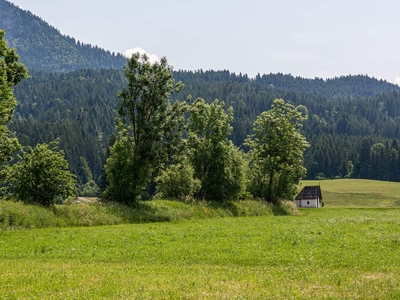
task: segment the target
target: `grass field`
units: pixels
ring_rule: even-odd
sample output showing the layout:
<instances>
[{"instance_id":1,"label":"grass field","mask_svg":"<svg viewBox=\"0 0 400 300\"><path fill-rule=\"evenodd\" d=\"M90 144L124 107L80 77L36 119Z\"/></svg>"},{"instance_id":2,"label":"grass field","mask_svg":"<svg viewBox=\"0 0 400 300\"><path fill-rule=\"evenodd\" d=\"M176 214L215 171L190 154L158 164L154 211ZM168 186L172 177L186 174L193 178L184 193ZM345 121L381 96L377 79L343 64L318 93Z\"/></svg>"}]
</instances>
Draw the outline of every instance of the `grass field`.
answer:
<instances>
[{"instance_id":1,"label":"grass field","mask_svg":"<svg viewBox=\"0 0 400 300\"><path fill-rule=\"evenodd\" d=\"M380 182L355 181L356 189L349 180L321 181L326 205L324 209L302 209L299 214L291 216L221 217L180 221L95 227L24 229L6 229L0 231L0 299L246 299L400 299L400 265L397 260L400 253L400 209L396 207L396 183L391 189L391 184ZM368 189L382 198L366 197L370 205L357 198L357 194L368 195ZM380 198L389 207L381 207ZM345 197L353 202L342 202ZM337 195L345 196L336 200ZM360 200L362 207L357 207Z\"/></svg>"},{"instance_id":2,"label":"grass field","mask_svg":"<svg viewBox=\"0 0 400 300\"><path fill-rule=\"evenodd\" d=\"M346 209L314 210L310 209L299 216L269 217L226 218L193 221L96 227L2 231L0 237L0 299L99 299L103 298L128 299L304 299L400 299L400 266L397 261L400 250L400 209Z\"/></svg>"},{"instance_id":3,"label":"grass field","mask_svg":"<svg viewBox=\"0 0 400 300\"><path fill-rule=\"evenodd\" d=\"M313 181L306 180L301 182L299 189L303 186L308 185L320 185L326 207L400 207L400 182L388 182L371 180L357 179L336 179L334 180L324 180L320 181L312 180Z\"/></svg>"}]
</instances>

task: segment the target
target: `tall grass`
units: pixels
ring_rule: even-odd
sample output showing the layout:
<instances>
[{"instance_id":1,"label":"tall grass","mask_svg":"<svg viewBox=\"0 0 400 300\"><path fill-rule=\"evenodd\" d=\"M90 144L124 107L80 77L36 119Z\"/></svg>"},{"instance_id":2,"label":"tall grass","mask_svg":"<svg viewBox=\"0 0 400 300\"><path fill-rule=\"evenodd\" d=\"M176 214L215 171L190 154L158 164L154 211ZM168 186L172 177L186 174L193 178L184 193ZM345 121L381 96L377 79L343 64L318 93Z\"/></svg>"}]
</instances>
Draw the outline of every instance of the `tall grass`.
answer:
<instances>
[{"instance_id":1,"label":"tall grass","mask_svg":"<svg viewBox=\"0 0 400 300\"><path fill-rule=\"evenodd\" d=\"M32 205L27 205L17 202L4 201L0 200L0 228L6 228L10 227L23 228L61 227L82 226L114 225L118 224L174 221L198 219L228 217L249 216L266 216L295 213L286 203L281 207L273 206L261 201L237 201L220 203L208 202L199 202L185 203L176 201L160 200L141 202L135 207L131 207L115 203L100 203L102 202L63 205L57 205L49 209Z\"/></svg>"}]
</instances>

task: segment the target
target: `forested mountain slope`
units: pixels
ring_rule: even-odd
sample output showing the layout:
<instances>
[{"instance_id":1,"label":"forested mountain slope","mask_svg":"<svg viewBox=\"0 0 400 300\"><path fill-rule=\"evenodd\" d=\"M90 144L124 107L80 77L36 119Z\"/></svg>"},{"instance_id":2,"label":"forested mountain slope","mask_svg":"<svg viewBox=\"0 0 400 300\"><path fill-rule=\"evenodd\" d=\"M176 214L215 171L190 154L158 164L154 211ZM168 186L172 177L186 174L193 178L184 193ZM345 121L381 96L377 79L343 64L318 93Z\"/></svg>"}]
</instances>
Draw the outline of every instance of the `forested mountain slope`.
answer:
<instances>
[{"instance_id":1,"label":"forested mountain slope","mask_svg":"<svg viewBox=\"0 0 400 300\"><path fill-rule=\"evenodd\" d=\"M296 78L289 75L273 74L268 75L269 81L261 81L225 71L188 72L179 70L174 76L185 83L185 87L181 93L174 95L175 99L185 100L187 96L202 97L208 102L218 99L234 108L234 117L232 139L237 145L241 145L245 137L251 133L253 121L261 112L269 109L274 99L281 98L295 105L303 105L309 116L303 128L303 132L311 144L305 155L305 164L308 170L308 178L314 178L322 172L325 177L346 176L381 179L400 180L400 172L393 170L391 175L383 172L377 175L377 166L370 163L370 156L374 144L381 142L385 146L379 154L381 162L393 159L394 152L397 160L398 144L391 142L400 138L400 94L398 86L364 76L348 76L324 81ZM114 132L114 120L119 102L116 95L126 82L122 70L83 70L66 73L31 72L31 78L23 81L14 91L19 102L11 128L17 132L22 144L34 145L38 142L46 142L60 136L60 145L66 152L74 173L79 173L81 166L80 156L86 159L96 178L100 175L109 138ZM360 156L362 151L368 151L368 156Z\"/></svg>"},{"instance_id":2,"label":"forested mountain slope","mask_svg":"<svg viewBox=\"0 0 400 300\"><path fill-rule=\"evenodd\" d=\"M303 126L303 133L311 144L305 154L305 166L308 170L307 178L342 177L368 178L400 181L400 88L396 85L364 75L344 76L325 80L320 78L310 79L293 76L289 74L265 74L250 78L244 74L237 74L227 71L176 71L173 76L185 84L185 88L178 94L174 94L175 100L186 100L188 96L204 98L209 103L217 99L234 108L233 132L231 138L236 145L242 145L243 141L252 131L252 125L257 116L270 108L274 99L281 98L290 103L303 106L302 110L310 116ZM72 38L61 35L59 31L31 13L20 9L7 1L0 0L0 28L5 28L8 44L16 48L22 62L28 66L31 77L21 82L14 91L19 102L13 120L8 126L18 134L21 144L34 146L39 142L47 142L59 138L61 148L65 150L72 171L77 174L79 183L85 184L84 169L89 166L96 180L101 176L109 141L115 131L116 110L119 104L117 93L126 83L121 67L126 63L123 57L89 45L83 45Z\"/></svg>"},{"instance_id":3,"label":"forested mountain slope","mask_svg":"<svg viewBox=\"0 0 400 300\"><path fill-rule=\"evenodd\" d=\"M342 96L370 96L393 90L400 91L400 87L386 81L373 78L366 75L349 76L344 76L327 79L318 78L312 79L300 77L295 77L289 74L284 74L280 73L274 74L259 74L254 78L250 78L245 74L238 74L232 73L227 70L219 71L208 70L208 71L199 70L197 71L180 71L176 72L176 78L183 81L188 85L192 86L199 82L214 83L222 82L255 83L268 88L280 91L290 91L298 93L318 94L329 97Z\"/></svg>"},{"instance_id":4,"label":"forested mountain slope","mask_svg":"<svg viewBox=\"0 0 400 300\"><path fill-rule=\"evenodd\" d=\"M65 150L72 172L78 175L81 170L81 157L85 158L95 178L101 176L105 150L108 145L108 140L115 130L114 120L119 102L117 98L117 92L122 89L126 81L122 71L101 69L97 70L88 69L65 73L31 72L31 78L23 81L15 90L15 94L19 102L10 128L16 131L21 144L34 146L38 143L49 142L60 137L60 147Z\"/></svg>"},{"instance_id":5,"label":"forested mountain slope","mask_svg":"<svg viewBox=\"0 0 400 300\"><path fill-rule=\"evenodd\" d=\"M40 18L27 11L23 10L9 2L5 0L0 0L0 29L6 30L6 40L9 46L16 48L17 52L21 56L21 61L27 66L29 70L39 70L57 72L64 72L78 69L91 68L121 68L125 62L125 58L120 54L115 54L97 47L81 43L73 38L61 34L58 30L51 26Z\"/></svg>"}]
</instances>

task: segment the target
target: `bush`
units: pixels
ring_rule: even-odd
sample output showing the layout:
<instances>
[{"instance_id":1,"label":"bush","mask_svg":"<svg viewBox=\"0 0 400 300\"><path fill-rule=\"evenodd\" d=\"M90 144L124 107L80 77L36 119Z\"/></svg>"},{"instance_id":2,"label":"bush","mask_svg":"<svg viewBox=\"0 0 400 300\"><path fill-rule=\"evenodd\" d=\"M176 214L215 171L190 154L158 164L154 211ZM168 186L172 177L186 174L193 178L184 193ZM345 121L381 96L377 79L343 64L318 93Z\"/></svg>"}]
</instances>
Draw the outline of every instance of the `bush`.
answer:
<instances>
[{"instance_id":1,"label":"bush","mask_svg":"<svg viewBox=\"0 0 400 300\"><path fill-rule=\"evenodd\" d=\"M325 180L326 178L326 176L322 173L317 173L314 179L317 180Z\"/></svg>"},{"instance_id":2,"label":"bush","mask_svg":"<svg viewBox=\"0 0 400 300\"><path fill-rule=\"evenodd\" d=\"M176 199L189 199L193 198L194 194L200 189L200 180L193 178L194 171L192 166L188 163L183 162L173 165L169 166L166 170L162 171L160 175L155 179L157 186L157 193L156 198L161 199L161 198Z\"/></svg>"},{"instance_id":3,"label":"bush","mask_svg":"<svg viewBox=\"0 0 400 300\"><path fill-rule=\"evenodd\" d=\"M68 163L64 156L64 152L58 149L57 141L49 144L39 144L34 148L29 147L28 151L23 153L21 160L15 164L8 170L6 178L7 184L6 189L13 197L26 203L42 205L48 207L56 203L57 197L67 197L75 193L75 176L68 171Z\"/></svg>"},{"instance_id":4,"label":"bush","mask_svg":"<svg viewBox=\"0 0 400 300\"><path fill-rule=\"evenodd\" d=\"M80 196L89 197L96 197L100 195L100 190L96 183L92 180L86 183L87 184L81 185L79 187L79 194Z\"/></svg>"}]
</instances>

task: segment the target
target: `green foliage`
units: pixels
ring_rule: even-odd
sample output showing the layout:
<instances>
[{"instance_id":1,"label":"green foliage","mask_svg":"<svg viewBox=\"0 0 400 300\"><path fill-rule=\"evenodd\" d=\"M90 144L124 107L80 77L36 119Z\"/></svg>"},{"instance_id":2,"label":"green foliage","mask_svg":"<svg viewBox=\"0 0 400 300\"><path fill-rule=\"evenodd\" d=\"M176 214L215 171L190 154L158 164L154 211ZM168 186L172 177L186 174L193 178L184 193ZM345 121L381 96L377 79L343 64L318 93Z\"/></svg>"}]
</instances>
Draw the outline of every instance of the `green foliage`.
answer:
<instances>
[{"instance_id":1,"label":"green foliage","mask_svg":"<svg viewBox=\"0 0 400 300\"><path fill-rule=\"evenodd\" d=\"M120 129L116 142L110 148L110 155L107 159L107 162L105 166L105 170L107 175L107 179L109 184L103 194L103 198L112 201L120 202L128 205L136 203L136 199L142 192L138 187L139 183L135 181L139 178L138 177L146 179L146 174L141 174L140 172L148 171L144 167L140 168L136 168L136 163L132 157L132 149L126 131Z\"/></svg>"},{"instance_id":2,"label":"green foliage","mask_svg":"<svg viewBox=\"0 0 400 300\"><path fill-rule=\"evenodd\" d=\"M201 184L200 180L194 178L194 171L192 165L187 161L183 161L176 164L169 165L166 169L162 171L160 175L155 178L155 181L157 185L157 191L156 198L165 199L175 199L188 200L193 199L194 195L200 188Z\"/></svg>"},{"instance_id":3,"label":"green foliage","mask_svg":"<svg viewBox=\"0 0 400 300\"><path fill-rule=\"evenodd\" d=\"M102 174L105 161L104 155L109 137L115 133L115 124L114 119L117 115L118 101L116 94L126 83L122 70L83 70L67 73L56 74L31 71L31 77L21 82L15 89L15 94L19 101L13 121L8 127L15 132L21 144L34 147L37 143L47 143L57 138L60 140L60 149L64 150L69 164L70 171L76 175L79 183L84 184L87 180L82 169L81 156L85 159L96 183Z\"/></svg>"},{"instance_id":4,"label":"green foliage","mask_svg":"<svg viewBox=\"0 0 400 300\"><path fill-rule=\"evenodd\" d=\"M354 179L342 179L338 180L327 180L320 182L325 204L323 209L316 210L304 209L298 210L293 201L284 201L274 205L261 201L248 200L244 201L207 202L203 201L169 201L165 200L139 201L135 208L118 203L106 202L98 202L94 199L82 199L87 202L80 204L70 197L64 204L52 206L51 210L40 206L23 204L22 202L16 202L0 200L0 229L15 228L49 227L93 226L131 223L135 223L192 220L227 217L298 215L298 217L311 214L312 210L317 212L312 214L323 216L329 216L336 210L338 215L347 212L342 208L352 208L355 214L365 211L369 211L373 214L377 214L384 208L389 211L393 208L398 209L400 205L400 197L398 193L400 183ZM302 186L309 185L319 185L317 181L301 181Z\"/></svg>"},{"instance_id":5,"label":"green foliage","mask_svg":"<svg viewBox=\"0 0 400 300\"><path fill-rule=\"evenodd\" d=\"M350 177L400 181L400 162L398 153L396 162L383 162L390 165L389 173L373 172L369 159L371 147L376 143L389 143L389 148L398 149L398 146L392 147L393 140L399 142L400 134L396 120L400 115L400 87L389 83L364 76L349 76L326 80L297 78L288 75L272 74L253 79L227 71L204 71L192 72L180 71L173 74L176 79L185 82L186 86L181 92L171 95L173 100L186 101L188 94L206 99L222 99L226 105L234 107L234 119L231 124L233 128L230 138L236 146L240 146L247 135L252 134L252 125L259 114L269 109L275 98L283 98L287 102L300 107L302 114L308 113L309 117L301 131L311 145L304 154L304 165L307 169L306 178L314 179L318 173L323 173L328 178L349 176L351 169L350 161L354 167ZM8 124L9 129L16 132L20 143L34 147L37 143L45 143L60 137L60 149L64 150L72 172L82 181L79 175L81 168L79 157L84 157L87 161L97 184L105 161L104 155L109 137L115 133L115 119L119 102L115 95L127 82L121 70L97 70L87 69L66 73L56 74L30 71L31 78L23 81L15 87L15 95L19 102L12 122ZM381 159L389 159L390 155L385 154Z\"/></svg>"},{"instance_id":6,"label":"green foliage","mask_svg":"<svg viewBox=\"0 0 400 300\"><path fill-rule=\"evenodd\" d=\"M283 200L284 201L279 201L279 202L272 206L272 211L274 215L282 215L280 216L289 215L295 215L298 213L298 209L295 202L291 201Z\"/></svg>"},{"instance_id":7,"label":"green foliage","mask_svg":"<svg viewBox=\"0 0 400 300\"><path fill-rule=\"evenodd\" d=\"M28 76L25 66L19 62L19 57L16 53L15 50L7 46L5 39L5 32L0 29L0 170L6 161L10 159L12 154L19 148L19 144L13 133L9 131L5 124L11 120L13 112L17 103L13 93L13 88L24 78Z\"/></svg>"},{"instance_id":8,"label":"green foliage","mask_svg":"<svg viewBox=\"0 0 400 300\"><path fill-rule=\"evenodd\" d=\"M214 200L221 201L231 199L238 199L244 190L245 182L244 161L242 153L238 150L228 138L232 130L231 123L233 120L233 111L230 107L226 113L224 110L225 103L217 100L208 105L203 99L198 98L194 103L191 109L191 114L188 123L188 136L189 158L194 169L194 177L200 180L201 184L201 188L197 196L202 199Z\"/></svg>"},{"instance_id":9,"label":"green foliage","mask_svg":"<svg viewBox=\"0 0 400 300\"><path fill-rule=\"evenodd\" d=\"M78 188L78 192L80 196L92 197L99 196L100 194L100 190L98 186L94 180L93 181L93 176L89 166L85 158L84 157L80 157L81 169L81 173L80 171L77 177L79 178L77 179L81 179L81 183L77 183Z\"/></svg>"},{"instance_id":10,"label":"green foliage","mask_svg":"<svg viewBox=\"0 0 400 300\"><path fill-rule=\"evenodd\" d=\"M79 185L79 187L78 192L80 196L89 197L96 197L100 195L100 189L98 185L92 180L89 181L83 185Z\"/></svg>"},{"instance_id":11,"label":"green foliage","mask_svg":"<svg viewBox=\"0 0 400 300\"><path fill-rule=\"evenodd\" d=\"M118 124L119 135L105 166L109 181L109 185L104 194L105 198L127 204L134 204L141 197L146 197L146 193L159 165L164 162L165 153L176 145L176 140L180 138L181 125L179 121L182 120L180 106L172 108L168 99L171 93L179 92L183 85L174 81L171 67L168 64L166 58L162 58L160 62L150 63L147 55L140 56L137 52L128 60L128 64L125 68L125 74L128 81L128 87L118 94L121 101L118 111L121 118Z\"/></svg>"},{"instance_id":12,"label":"green foliage","mask_svg":"<svg viewBox=\"0 0 400 300\"><path fill-rule=\"evenodd\" d=\"M19 142L14 133L9 130L5 125L0 125L0 172L3 167L5 162L9 160L12 156L12 154L16 151L21 147ZM0 178L0 183L1 181L1 176Z\"/></svg>"},{"instance_id":13,"label":"green foliage","mask_svg":"<svg viewBox=\"0 0 400 300\"><path fill-rule=\"evenodd\" d=\"M250 170L251 174L250 191L256 197L264 198L268 202L276 203L280 200L291 200L296 192L296 185L301 177L306 174L306 170L303 166L303 154L308 145L305 138L300 132L301 124L306 118L292 105L286 103L281 99L276 99L273 104L271 110L262 113L256 120L254 124L254 134L246 139L246 143L250 148L249 156L250 160Z\"/></svg>"},{"instance_id":14,"label":"green foliage","mask_svg":"<svg viewBox=\"0 0 400 300\"><path fill-rule=\"evenodd\" d=\"M75 182L74 176L68 170L68 163L64 157L64 153L58 149L57 142L49 144L38 144L34 149L30 148L27 152L24 152L21 160L12 166L7 172L7 190L16 200L20 200L26 203L39 204L47 207L53 205L56 201L57 197L67 197L74 194L75 190L74 186Z\"/></svg>"},{"instance_id":15,"label":"green foliage","mask_svg":"<svg viewBox=\"0 0 400 300\"><path fill-rule=\"evenodd\" d=\"M93 176L89 166L85 158L84 157L80 157L81 170L80 174L79 174L82 181L80 182L82 183L86 183L93 180Z\"/></svg>"}]
</instances>

